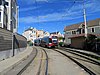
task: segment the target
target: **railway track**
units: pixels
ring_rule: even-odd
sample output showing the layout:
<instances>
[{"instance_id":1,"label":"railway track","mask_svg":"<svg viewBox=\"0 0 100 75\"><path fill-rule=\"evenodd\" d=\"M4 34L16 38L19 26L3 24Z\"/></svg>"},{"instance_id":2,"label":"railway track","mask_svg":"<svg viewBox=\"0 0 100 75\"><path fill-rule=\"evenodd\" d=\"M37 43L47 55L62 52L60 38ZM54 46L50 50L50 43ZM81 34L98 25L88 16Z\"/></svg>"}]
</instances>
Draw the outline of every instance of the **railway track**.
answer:
<instances>
[{"instance_id":1,"label":"railway track","mask_svg":"<svg viewBox=\"0 0 100 75\"><path fill-rule=\"evenodd\" d=\"M97 60L100 59L100 57L97 53L97 55L94 55L88 52L87 53L80 50L81 51L77 50L69 49L65 47L62 48L62 47L59 49L70 51L84 55L92 58ZM100 62L99 63L100 65Z\"/></svg>"},{"instance_id":2,"label":"railway track","mask_svg":"<svg viewBox=\"0 0 100 75\"><path fill-rule=\"evenodd\" d=\"M35 55L26 65L17 75L21 75L29 66L37 55L38 51L36 48L36 54Z\"/></svg>"},{"instance_id":3,"label":"railway track","mask_svg":"<svg viewBox=\"0 0 100 75\"><path fill-rule=\"evenodd\" d=\"M39 68L38 71L36 75L41 75L41 72L43 75L48 75L48 56L46 52L45 49L43 49L41 48L41 52L42 54L41 54L41 61L40 62ZM42 64L44 64L43 60L45 60L45 68L43 69L43 67ZM44 72L44 74L42 72ZM45 57L44 56L45 55ZM47 57L45 58L45 57ZM43 70L45 70L43 71ZM42 71L42 72L41 71Z\"/></svg>"},{"instance_id":4,"label":"railway track","mask_svg":"<svg viewBox=\"0 0 100 75\"><path fill-rule=\"evenodd\" d=\"M25 70L26 72L26 70L33 61L37 55L37 53L38 53L36 49L35 49L33 50L32 50L30 54L29 54L25 57L24 55L23 59L21 56L21 59L17 62L16 63L13 67L10 67L12 68L8 71L4 73L6 74L3 75L21 75ZM18 59L17 57L16 61ZM23 54L22 55L23 57ZM19 56L19 58L20 58L20 57Z\"/></svg>"},{"instance_id":5,"label":"railway track","mask_svg":"<svg viewBox=\"0 0 100 75\"><path fill-rule=\"evenodd\" d=\"M98 62L91 59L83 56L83 55L76 53L76 55L74 51L73 53L71 50L71 52L64 49L61 50L57 49L52 49L58 52L67 57L78 65L82 68L88 73L91 75L100 75L100 72L97 71L92 68L92 66L96 65L97 68L97 66L100 67L99 63ZM88 63L88 64L87 65L87 63ZM90 64L90 65L89 66L89 64ZM100 69L99 68L99 70L100 70Z\"/></svg>"},{"instance_id":6,"label":"railway track","mask_svg":"<svg viewBox=\"0 0 100 75\"><path fill-rule=\"evenodd\" d=\"M45 50L43 49L37 49L36 47L36 51L37 51L35 56L22 70L16 75L28 75L26 74L30 75L34 75L32 74L37 75L48 75L48 56Z\"/></svg>"},{"instance_id":7,"label":"railway track","mask_svg":"<svg viewBox=\"0 0 100 75\"><path fill-rule=\"evenodd\" d=\"M86 59L88 61L96 65L100 66L100 61L98 61L94 58L91 57L85 53L80 52L72 50L64 49L60 49L62 50L75 55L78 56L79 56Z\"/></svg>"}]
</instances>

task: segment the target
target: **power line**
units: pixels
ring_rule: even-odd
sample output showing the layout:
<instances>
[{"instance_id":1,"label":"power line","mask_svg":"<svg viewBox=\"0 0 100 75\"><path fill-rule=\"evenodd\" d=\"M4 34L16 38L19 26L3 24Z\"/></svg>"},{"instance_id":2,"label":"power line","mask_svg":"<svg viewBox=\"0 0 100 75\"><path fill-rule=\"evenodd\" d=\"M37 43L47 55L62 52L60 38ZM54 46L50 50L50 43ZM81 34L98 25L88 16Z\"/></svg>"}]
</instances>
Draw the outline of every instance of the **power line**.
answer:
<instances>
[{"instance_id":1,"label":"power line","mask_svg":"<svg viewBox=\"0 0 100 75\"><path fill-rule=\"evenodd\" d=\"M69 7L66 13L68 14L68 13L72 8L75 4L77 2L74 0L73 5L72 3L71 7ZM61 17L63 17L67 16L65 15L63 16Z\"/></svg>"}]
</instances>

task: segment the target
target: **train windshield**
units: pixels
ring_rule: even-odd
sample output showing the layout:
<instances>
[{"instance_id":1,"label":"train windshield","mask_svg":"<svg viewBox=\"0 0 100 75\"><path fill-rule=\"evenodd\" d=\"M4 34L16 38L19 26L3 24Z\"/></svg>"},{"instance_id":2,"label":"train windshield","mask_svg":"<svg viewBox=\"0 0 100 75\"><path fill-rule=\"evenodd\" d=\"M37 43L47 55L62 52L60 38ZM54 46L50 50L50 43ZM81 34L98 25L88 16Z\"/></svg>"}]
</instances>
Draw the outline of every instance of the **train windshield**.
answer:
<instances>
[{"instance_id":1,"label":"train windshield","mask_svg":"<svg viewBox=\"0 0 100 75\"><path fill-rule=\"evenodd\" d=\"M53 43L57 43L57 40L52 40Z\"/></svg>"},{"instance_id":2,"label":"train windshield","mask_svg":"<svg viewBox=\"0 0 100 75\"><path fill-rule=\"evenodd\" d=\"M53 39L57 39L57 36L52 36Z\"/></svg>"}]
</instances>

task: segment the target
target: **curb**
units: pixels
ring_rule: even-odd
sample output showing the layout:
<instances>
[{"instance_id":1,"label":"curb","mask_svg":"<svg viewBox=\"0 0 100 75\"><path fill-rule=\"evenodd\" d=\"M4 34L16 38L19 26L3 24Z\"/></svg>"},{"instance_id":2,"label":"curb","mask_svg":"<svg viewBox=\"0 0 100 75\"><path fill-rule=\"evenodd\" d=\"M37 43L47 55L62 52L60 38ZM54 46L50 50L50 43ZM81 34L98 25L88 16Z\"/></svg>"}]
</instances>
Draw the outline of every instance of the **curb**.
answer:
<instances>
[{"instance_id":1,"label":"curb","mask_svg":"<svg viewBox=\"0 0 100 75\"><path fill-rule=\"evenodd\" d=\"M25 49L26 50L22 52L15 56L0 62L0 75L4 75L9 71L15 67L23 61L28 58L31 53L33 50L33 48L32 47L28 47Z\"/></svg>"}]
</instances>

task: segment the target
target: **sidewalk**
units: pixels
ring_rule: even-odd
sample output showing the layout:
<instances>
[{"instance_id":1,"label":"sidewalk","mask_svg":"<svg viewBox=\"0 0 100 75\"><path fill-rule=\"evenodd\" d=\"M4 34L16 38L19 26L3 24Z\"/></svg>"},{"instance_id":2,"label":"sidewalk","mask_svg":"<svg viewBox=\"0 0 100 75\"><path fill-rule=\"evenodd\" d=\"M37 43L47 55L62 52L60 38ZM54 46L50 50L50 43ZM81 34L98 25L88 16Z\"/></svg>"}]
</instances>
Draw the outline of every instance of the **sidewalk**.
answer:
<instances>
[{"instance_id":1,"label":"sidewalk","mask_svg":"<svg viewBox=\"0 0 100 75\"><path fill-rule=\"evenodd\" d=\"M30 54L32 53L33 49L32 47L27 47L26 50L25 50L17 55L15 56L0 62L0 75L4 75L8 72L15 67L20 63L29 57Z\"/></svg>"}]
</instances>

